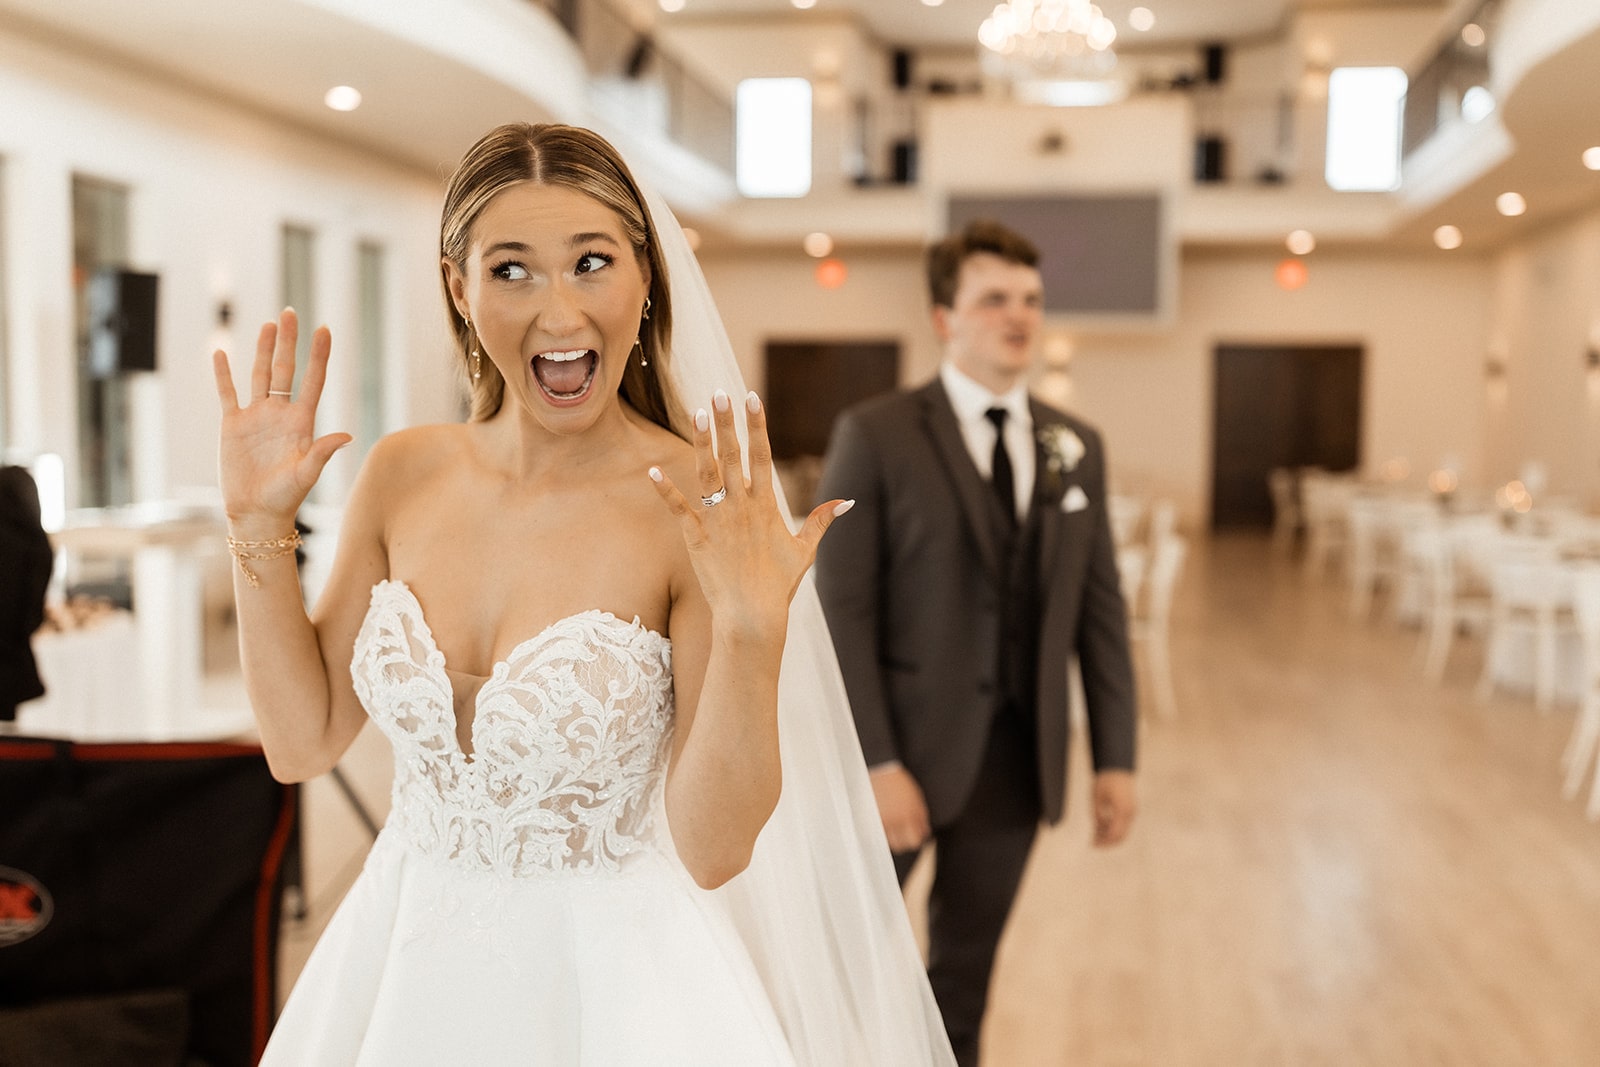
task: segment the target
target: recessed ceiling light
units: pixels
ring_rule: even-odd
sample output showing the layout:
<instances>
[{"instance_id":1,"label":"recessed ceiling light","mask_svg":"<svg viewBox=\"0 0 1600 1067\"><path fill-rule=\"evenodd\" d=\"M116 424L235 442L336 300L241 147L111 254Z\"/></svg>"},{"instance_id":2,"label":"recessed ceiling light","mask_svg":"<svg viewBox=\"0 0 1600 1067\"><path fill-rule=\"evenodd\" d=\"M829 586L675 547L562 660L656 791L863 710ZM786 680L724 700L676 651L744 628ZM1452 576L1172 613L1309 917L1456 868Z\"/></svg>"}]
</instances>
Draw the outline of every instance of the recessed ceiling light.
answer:
<instances>
[{"instance_id":1,"label":"recessed ceiling light","mask_svg":"<svg viewBox=\"0 0 1600 1067\"><path fill-rule=\"evenodd\" d=\"M1316 246L1316 241L1314 236L1309 230L1298 229L1287 235L1286 246L1290 252L1296 255L1306 255L1312 252Z\"/></svg>"},{"instance_id":2,"label":"recessed ceiling light","mask_svg":"<svg viewBox=\"0 0 1600 1067\"><path fill-rule=\"evenodd\" d=\"M674 13L682 11L685 6L685 0L658 0L658 5L663 12L670 13Z\"/></svg>"},{"instance_id":3,"label":"recessed ceiling light","mask_svg":"<svg viewBox=\"0 0 1600 1067\"><path fill-rule=\"evenodd\" d=\"M362 104L362 95L359 90L347 85L340 85L329 89L325 94L324 101L327 107L334 110L344 112L353 111Z\"/></svg>"},{"instance_id":4,"label":"recessed ceiling light","mask_svg":"<svg viewBox=\"0 0 1600 1067\"><path fill-rule=\"evenodd\" d=\"M1590 170L1600 171L1600 146L1594 146L1585 150L1582 154L1582 163Z\"/></svg>"},{"instance_id":5,"label":"recessed ceiling light","mask_svg":"<svg viewBox=\"0 0 1600 1067\"><path fill-rule=\"evenodd\" d=\"M814 232L807 235L803 240L803 247L806 253L815 258L824 258L832 252L834 245L832 238L825 232Z\"/></svg>"},{"instance_id":6,"label":"recessed ceiling light","mask_svg":"<svg viewBox=\"0 0 1600 1067\"><path fill-rule=\"evenodd\" d=\"M1477 85L1468 88L1462 96L1460 106L1462 118L1469 123L1477 123L1492 114L1495 108L1495 101L1491 92L1485 86Z\"/></svg>"},{"instance_id":7,"label":"recessed ceiling light","mask_svg":"<svg viewBox=\"0 0 1600 1067\"><path fill-rule=\"evenodd\" d=\"M1434 243L1439 249L1449 251L1461 247L1463 240L1462 230L1453 225L1441 225L1434 231L1433 236Z\"/></svg>"},{"instance_id":8,"label":"recessed ceiling light","mask_svg":"<svg viewBox=\"0 0 1600 1067\"><path fill-rule=\"evenodd\" d=\"M816 5L816 0L791 0L792 7L803 10L812 8Z\"/></svg>"},{"instance_id":9,"label":"recessed ceiling light","mask_svg":"<svg viewBox=\"0 0 1600 1067\"><path fill-rule=\"evenodd\" d=\"M937 7L943 4L944 0L922 0L922 2L925 6L932 7Z\"/></svg>"},{"instance_id":10,"label":"recessed ceiling light","mask_svg":"<svg viewBox=\"0 0 1600 1067\"><path fill-rule=\"evenodd\" d=\"M1496 209L1503 215L1509 217L1519 216L1525 213L1527 209L1527 204L1525 199L1521 194L1509 191L1501 194L1496 200Z\"/></svg>"},{"instance_id":11,"label":"recessed ceiling light","mask_svg":"<svg viewBox=\"0 0 1600 1067\"><path fill-rule=\"evenodd\" d=\"M1129 12L1128 21L1130 28L1139 32L1146 32L1153 28L1155 21L1155 15L1149 8L1140 6L1134 8Z\"/></svg>"},{"instance_id":12,"label":"recessed ceiling light","mask_svg":"<svg viewBox=\"0 0 1600 1067\"><path fill-rule=\"evenodd\" d=\"M1481 25L1474 23L1468 23L1462 27L1460 34L1462 41L1470 47L1476 48L1482 46L1486 41L1486 32Z\"/></svg>"}]
</instances>

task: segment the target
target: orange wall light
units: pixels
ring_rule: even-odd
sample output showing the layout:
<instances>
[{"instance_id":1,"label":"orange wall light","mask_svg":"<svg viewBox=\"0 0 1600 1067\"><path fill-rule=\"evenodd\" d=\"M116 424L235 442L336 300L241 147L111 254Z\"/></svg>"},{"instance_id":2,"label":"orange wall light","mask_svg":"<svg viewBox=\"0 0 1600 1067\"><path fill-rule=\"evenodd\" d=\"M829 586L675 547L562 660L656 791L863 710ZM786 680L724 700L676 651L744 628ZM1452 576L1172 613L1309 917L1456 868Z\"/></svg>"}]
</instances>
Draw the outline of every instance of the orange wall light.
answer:
<instances>
[{"instance_id":1,"label":"orange wall light","mask_svg":"<svg viewBox=\"0 0 1600 1067\"><path fill-rule=\"evenodd\" d=\"M1277 285L1285 291L1295 291L1305 286L1309 279L1309 271L1306 265L1302 260L1294 258L1285 258L1278 263L1274 272L1274 278Z\"/></svg>"}]
</instances>

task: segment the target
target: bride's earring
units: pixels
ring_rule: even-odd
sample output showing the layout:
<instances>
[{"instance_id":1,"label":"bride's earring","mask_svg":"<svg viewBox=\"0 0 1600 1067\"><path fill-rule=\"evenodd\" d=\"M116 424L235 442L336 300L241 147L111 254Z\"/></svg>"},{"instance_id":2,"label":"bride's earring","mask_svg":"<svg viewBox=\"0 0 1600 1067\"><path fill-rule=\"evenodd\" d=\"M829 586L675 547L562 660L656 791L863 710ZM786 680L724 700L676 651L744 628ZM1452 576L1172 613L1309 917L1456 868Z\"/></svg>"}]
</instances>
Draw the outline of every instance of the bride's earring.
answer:
<instances>
[{"instance_id":1,"label":"bride's earring","mask_svg":"<svg viewBox=\"0 0 1600 1067\"><path fill-rule=\"evenodd\" d=\"M481 380L481 365L482 357L478 345L475 331L469 318L464 321L471 334L471 377L474 382Z\"/></svg>"},{"instance_id":2,"label":"bride's earring","mask_svg":"<svg viewBox=\"0 0 1600 1067\"><path fill-rule=\"evenodd\" d=\"M640 367L648 367L649 363L647 355L642 345L642 340L636 335L635 347L639 348L640 352ZM650 317L651 303L650 297L647 295L643 306L642 317L642 321L648 321Z\"/></svg>"}]
</instances>

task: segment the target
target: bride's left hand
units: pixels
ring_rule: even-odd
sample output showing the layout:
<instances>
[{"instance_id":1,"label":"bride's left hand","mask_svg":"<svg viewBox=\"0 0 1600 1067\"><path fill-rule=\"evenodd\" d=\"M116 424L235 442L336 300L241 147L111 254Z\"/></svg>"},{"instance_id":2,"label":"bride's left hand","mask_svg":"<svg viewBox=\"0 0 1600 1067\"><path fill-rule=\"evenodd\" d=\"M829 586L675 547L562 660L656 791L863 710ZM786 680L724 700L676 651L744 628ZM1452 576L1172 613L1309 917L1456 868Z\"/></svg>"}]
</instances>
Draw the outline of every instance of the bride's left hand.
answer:
<instances>
[{"instance_id":1,"label":"bride's left hand","mask_svg":"<svg viewBox=\"0 0 1600 1067\"><path fill-rule=\"evenodd\" d=\"M822 536L835 519L849 509L853 501L831 500L814 507L798 533L791 533L777 503L764 407L753 392L746 397L750 477L746 481L731 399L720 390L714 395L709 416L704 409L695 414L693 436L699 499L691 503L658 466L649 471L664 502L678 519L698 581L715 617L730 624L764 628L787 618L788 604L813 561ZM723 489L726 495L713 504L704 504Z\"/></svg>"}]
</instances>

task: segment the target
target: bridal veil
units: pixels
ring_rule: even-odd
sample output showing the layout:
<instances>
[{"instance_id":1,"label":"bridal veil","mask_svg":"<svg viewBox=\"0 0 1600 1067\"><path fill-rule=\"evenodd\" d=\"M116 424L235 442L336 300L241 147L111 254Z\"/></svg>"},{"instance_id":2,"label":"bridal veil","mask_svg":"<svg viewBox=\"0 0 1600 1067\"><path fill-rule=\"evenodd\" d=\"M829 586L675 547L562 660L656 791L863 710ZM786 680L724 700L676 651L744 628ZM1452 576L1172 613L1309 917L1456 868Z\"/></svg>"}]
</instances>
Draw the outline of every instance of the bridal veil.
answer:
<instances>
[{"instance_id":1,"label":"bridal veil","mask_svg":"<svg viewBox=\"0 0 1600 1067\"><path fill-rule=\"evenodd\" d=\"M793 599L779 685L779 724L783 774L782 798L760 836L747 871L707 896L710 906L726 907L752 956L799 1064L809 1067L920 1067L954 1062L898 887L821 604L809 574ZM720 388L736 398L745 394L744 380L704 276L672 211L657 194L645 190L653 231L667 266L673 305L670 367L679 398L690 410ZM743 436L743 404L734 403ZM787 508L781 485L775 485L780 507Z\"/></svg>"}]
</instances>

